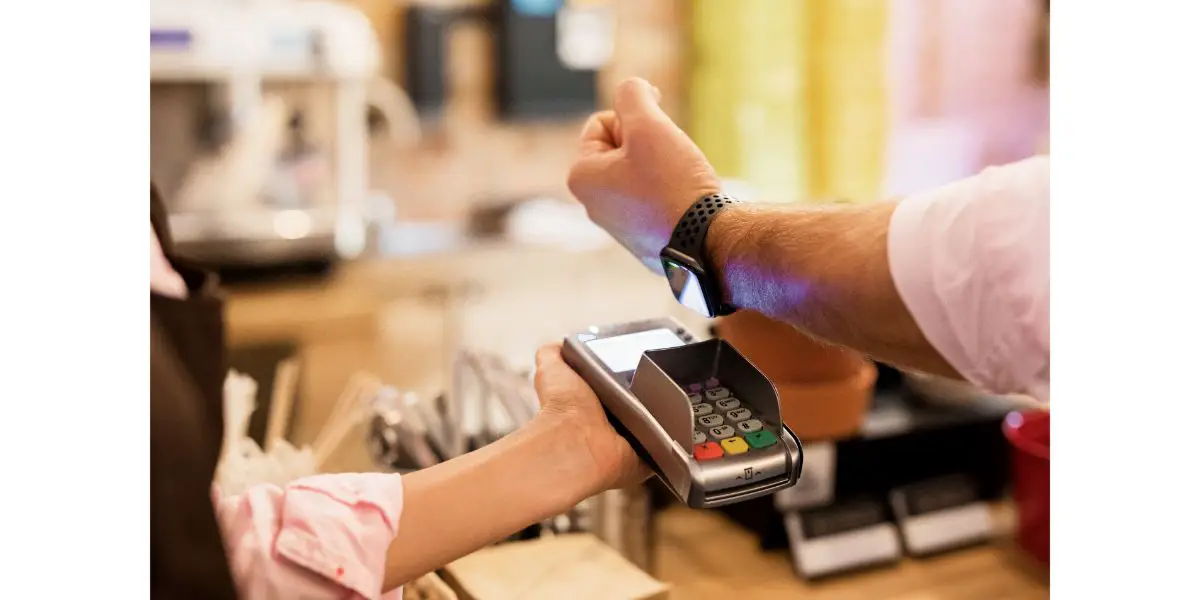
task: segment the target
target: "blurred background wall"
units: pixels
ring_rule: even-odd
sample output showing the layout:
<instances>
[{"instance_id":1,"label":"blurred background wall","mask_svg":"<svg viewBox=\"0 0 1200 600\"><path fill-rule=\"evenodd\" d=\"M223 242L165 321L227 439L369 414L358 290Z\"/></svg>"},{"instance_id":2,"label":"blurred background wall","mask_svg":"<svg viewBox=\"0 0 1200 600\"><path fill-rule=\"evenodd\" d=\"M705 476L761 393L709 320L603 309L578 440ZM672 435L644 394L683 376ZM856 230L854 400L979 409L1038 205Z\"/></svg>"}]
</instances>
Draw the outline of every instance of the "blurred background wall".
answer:
<instances>
[{"instance_id":1,"label":"blurred background wall","mask_svg":"<svg viewBox=\"0 0 1200 600\"><path fill-rule=\"evenodd\" d=\"M1038 150L1048 129L1048 99L1042 75L1046 61L1039 49L1046 20L1042 2L1026 0L705 0L593 0L612 9L616 22L613 59L602 71L598 92L603 106L616 83L629 75L647 78L663 91L663 107L697 139L722 174L751 183L762 200L782 201L832 198L866 201L963 176L987 165L1017 160ZM563 181L580 120L520 126L497 121L491 98L491 31L481 23L456 25L449 39L448 79L452 82L446 117L416 153L396 155L382 149L375 154L372 172L380 182L414 197L409 214L453 212L482 197L564 192ZM352 0L370 19L381 41L385 73L399 82L405 81L405 10L421 0ZM431 5L479 5L475 0L426 0Z\"/></svg>"},{"instance_id":2,"label":"blurred background wall","mask_svg":"<svg viewBox=\"0 0 1200 600\"><path fill-rule=\"evenodd\" d=\"M337 0L367 24L374 62L365 100L376 114L362 150L339 156L333 176L309 186L327 205L356 206L385 197L390 218L411 222L460 220L481 207L541 196L569 199L565 183L581 124L590 111L607 106L616 83L632 75L648 79L662 91L664 109L693 136L722 175L740 186L737 193L767 202L871 201L928 188L972 174L988 165L1014 161L1048 147L1047 4L1039 0ZM194 84L156 76L152 88L152 178L174 202L186 204L183 178L221 143L188 134L203 98ZM275 80L262 87L291 107L304 106L302 128L293 116L290 134L296 157L320 154L336 134L351 130L330 109L338 91L307 82ZM595 64L584 69L564 65L561 52L581 39L601 51ZM221 0L213 5L281 7L290 3L284 0ZM155 8L199 4L178 0L156 0ZM410 96L418 118L410 123L404 106ZM288 20L284 8L271 19ZM568 22L562 14L584 15Z\"/></svg>"},{"instance_id":3,"label":"blurred background wall","mask_svg":"<svg viewBox=\"0 0 1200 600\"><path fill-rule=\"evenodd\" d=\"M377 184L412 201L403 203L402 212L414 218L459 215L473 203L535 194L566 195L565 180L583 118L571 118L535 123L507 123L498 119L491 95L494 83L492 33L486 23L466 22L454 25L448 37L447 81L449 86L445 115L433 124L419 148L411 152L393 152L384 146L373 149L372 172ZM623 78L637 75L651 80L662 91L664 108L675 118L684 118L686 102L687 0L612 0L599 2L611 6L617 23L611 63L602 70L597 90L604 105L614 86ZM405 10L415 5L464 6L487 4L471 0L352 0L369 17L381 40L385 72L398 82L405 81Z\"/></svg>"}]
</instances>

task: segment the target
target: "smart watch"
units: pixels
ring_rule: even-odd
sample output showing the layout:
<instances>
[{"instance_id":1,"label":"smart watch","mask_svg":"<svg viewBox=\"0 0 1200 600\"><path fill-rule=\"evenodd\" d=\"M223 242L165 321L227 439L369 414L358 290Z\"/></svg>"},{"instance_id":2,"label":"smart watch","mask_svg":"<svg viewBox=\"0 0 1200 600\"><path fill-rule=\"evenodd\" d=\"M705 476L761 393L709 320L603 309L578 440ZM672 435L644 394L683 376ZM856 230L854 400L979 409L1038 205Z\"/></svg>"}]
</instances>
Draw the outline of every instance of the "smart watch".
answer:
<instances>
[{"instance_id":1,"label":"smart watch","mask_svg":"<svg viewBox=\"0 0 1200 600\"><path fill-rule=\"evenodd\" d=\"M678 222L667 245L660 253L660 258L667 280L676 299L682 304L708 318L712 318L732 314L736 308L723 302L722 286L714 269L707 258L705 243L710 224L721 211L739 202L730 196L718 193L704 196L695 202Z\"/></svg>"}]
</instances>

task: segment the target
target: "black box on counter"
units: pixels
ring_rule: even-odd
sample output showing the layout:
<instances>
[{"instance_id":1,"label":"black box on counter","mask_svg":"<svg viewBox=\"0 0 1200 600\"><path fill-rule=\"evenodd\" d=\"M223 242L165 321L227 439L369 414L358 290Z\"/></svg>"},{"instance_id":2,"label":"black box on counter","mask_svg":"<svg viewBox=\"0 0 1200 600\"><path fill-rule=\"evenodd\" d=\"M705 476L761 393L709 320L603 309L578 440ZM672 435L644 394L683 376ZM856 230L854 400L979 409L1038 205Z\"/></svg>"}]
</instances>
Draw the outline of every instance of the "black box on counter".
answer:
<instances>
[{"instance_id":1,"label":"black box on counter","mask_svg":"<svg viewBox=\"0 0 1200 600\"><path fill-rule=\"evenodd\" d=\"M582 117L597 108L597 71L571 68L564 63L557 49L566 33L560 30L563 2L508 1L500 3L495 34L496 103L502 119L522 121Z\"/></svg>"}]
</instances>

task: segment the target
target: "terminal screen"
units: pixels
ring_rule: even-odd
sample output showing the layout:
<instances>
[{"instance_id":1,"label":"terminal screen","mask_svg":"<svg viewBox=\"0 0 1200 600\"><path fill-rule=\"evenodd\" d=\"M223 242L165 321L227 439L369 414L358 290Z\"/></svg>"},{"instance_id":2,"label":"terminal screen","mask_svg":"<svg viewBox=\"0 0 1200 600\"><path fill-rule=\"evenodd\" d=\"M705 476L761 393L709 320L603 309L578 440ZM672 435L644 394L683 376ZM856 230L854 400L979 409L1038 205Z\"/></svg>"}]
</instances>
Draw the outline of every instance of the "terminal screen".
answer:
<instances>
[{"instance_id":1,"label":"terminal screen","mask_svg":"<svg viewBox=\"0 0 1200 600\"><path fill-rule=\"evenodd\" d=\"M662 328L611 337L596 339L586 343L590 350L614 373L621 373L635 370L643 353L647 351L681 346L685 343L670 329Z\"/></svg>"}]
</instances>

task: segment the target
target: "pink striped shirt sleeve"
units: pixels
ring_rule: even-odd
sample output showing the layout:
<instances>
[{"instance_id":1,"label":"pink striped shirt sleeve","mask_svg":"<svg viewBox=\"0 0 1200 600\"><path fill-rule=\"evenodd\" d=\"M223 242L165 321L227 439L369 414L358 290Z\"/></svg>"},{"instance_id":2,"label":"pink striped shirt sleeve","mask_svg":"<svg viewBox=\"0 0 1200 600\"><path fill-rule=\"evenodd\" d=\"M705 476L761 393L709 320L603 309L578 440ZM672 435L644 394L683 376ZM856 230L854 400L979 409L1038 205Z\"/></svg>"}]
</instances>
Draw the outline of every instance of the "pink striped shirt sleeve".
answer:
<instances>
[{"instance_id":1,"label":"pink striped shirt sleeve","mask_svg":"<svg viewBox=\"0 0 1200 600\"><path fill-rule=\"evenodd\" d=\"M899 294L928 340L959 373L977 386L994 393L1019 393L1049 402L1050 375L1049 276L1050 178L1049 156L1040 156L985 170L978 175L901 201L891 219L888 242L889 264Z\"/></svg>"},{"instance_id":2,"label":"pink striped shirt sleeve","mask_svg":"<svg viewBox=\"0 0 1200 600\"><path fill-rule=\"evenodd\" d=\"M308 598L401 599L401 589L382 594L386 553L396 533L403 502L401 475L364 473L321 475L300 479L282 488L272 485L258 485L240 494L223 497L214 489L214 504L224 537L233 576L242 599Z\"/></svg>"}]
</instances>

